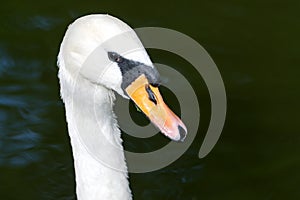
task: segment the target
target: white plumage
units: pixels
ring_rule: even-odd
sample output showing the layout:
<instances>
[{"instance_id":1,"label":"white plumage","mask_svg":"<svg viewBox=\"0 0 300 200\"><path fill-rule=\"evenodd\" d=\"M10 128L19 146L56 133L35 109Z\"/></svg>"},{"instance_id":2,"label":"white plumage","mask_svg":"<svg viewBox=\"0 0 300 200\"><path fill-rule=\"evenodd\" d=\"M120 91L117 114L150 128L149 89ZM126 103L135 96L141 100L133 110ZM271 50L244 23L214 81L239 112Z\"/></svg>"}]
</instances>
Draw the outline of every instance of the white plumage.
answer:
<instances>
[{"instance_id":1,"label":"white plumage","mask_svg":"<svg viewBox=\"0 0 300 200\"><path fill-rule=\"evenodd\" d=\"M158 74L151 61L146 51L135 33L127 24L112 16L99 14L86 16L78 19L70 25L63 39L58 57L59 75L62 98L65 104L66 115L73 153L76 179L76 192L79 200L97 200L101 199L118 200L127 200L132 198L129 186L127 169L120 134L113 110L113 106L115 98L113 90L126 98L130 97L162 132L171 139L178 141L183 141L187 132L184 124L168 107L164 102L155 83L149 82L159 80Z\"/></svg>"},{"instance_id":2,"label":"white plumage","mask_svg":"<svg viewBox=\"0 0 300 200\"><path fill-rule=\"evenodd\" d=\"M107 60L100 60L92 66L88 66L90 70L100 71L105 70L105 75L101 77L88 77L81 73L84 63L92 52L99 48L102 44L115 36L124 32L133 31L130 27L118 19L109 15L96 14L98 15L91 15L80 18L70 25L63 39L58 57L59 75L61 90L61 95L65 105L69 133L71 141L75 165L76 183L76 192L79 200L89 200L100 199L121 200L131 199L131 193L127 178L127 169L124 157L123 148L121 144L120 132L117 126L112 109L114 100L114 94L112 90L117 91L120 95L124 96L123 92L120 87L122 79L121 73L116 64L112 64L108 69L100 64L108 62L107 54L102 56ZM105 134L103 144L97 144L98 152L108 155L108 159L113 159L118 165L119 170L113 169L105 164L96 159L84 142L82 133L95 134L99 138L103 137L99 132ZM132 57L145 63L152 64L145 50L141 46L138 51L127 54L126 57ZM141 45L138 39L134 34L130 41L132 42ZM105 49L105 51L115 51L115 49ZM95 109L98 111L94 117Z\"/></svg>"}]
</instances>

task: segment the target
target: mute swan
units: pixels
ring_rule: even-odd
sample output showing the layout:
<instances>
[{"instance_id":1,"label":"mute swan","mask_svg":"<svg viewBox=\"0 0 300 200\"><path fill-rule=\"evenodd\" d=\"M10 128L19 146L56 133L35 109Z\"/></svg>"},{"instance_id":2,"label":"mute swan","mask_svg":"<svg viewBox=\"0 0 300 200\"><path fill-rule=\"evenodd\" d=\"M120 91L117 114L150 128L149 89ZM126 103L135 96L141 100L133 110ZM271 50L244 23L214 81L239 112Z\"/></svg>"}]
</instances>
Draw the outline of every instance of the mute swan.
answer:
<instances>
[{"instance_id":1,"label":"mute swan","mask_svg":"<svg viewBox=\"0 0 300 200\"><path fill-rule=\"evenodd\" d=\"M118 19L109 15L101 14L95 14L82 17L73 22L68 28L61 44L58 56L60 91L64 103L68 128L74 159L77 199L82 200L106 199L113 200L123 200L132 199L128 181L128 174L120 134L113 111L114 91L126 98L131 98L144 114L168 137L176 141L183 140L186 135L186 127L182 122L164 103L157 86L159 82L159 75L138 38L131 28L126 24ZM99 162L88 148L89 144L84 138L93 133L96 139L100 141L96 147L105 157L105 162ZM119 171L105 163L112 161L118 165ZM120 43L112 37L125 34ZM136 49L126 49L132 44ZM111 146L118 147L122 151L118 151ZM94 58L89 57L96 51ZM93 144L93 139L89 141Z\"/></svg>"}]
</instances>

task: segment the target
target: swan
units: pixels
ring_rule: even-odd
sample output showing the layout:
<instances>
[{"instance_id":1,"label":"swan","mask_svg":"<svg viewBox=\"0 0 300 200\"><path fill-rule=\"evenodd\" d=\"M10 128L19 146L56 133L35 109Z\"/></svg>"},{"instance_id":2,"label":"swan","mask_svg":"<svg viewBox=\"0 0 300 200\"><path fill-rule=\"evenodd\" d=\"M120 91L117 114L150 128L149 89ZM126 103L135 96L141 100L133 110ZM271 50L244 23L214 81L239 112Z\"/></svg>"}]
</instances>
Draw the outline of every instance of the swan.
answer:
<instances>
[{"instance_id":1,"label":"swan","mask_svg":"<svg viewBox=\"0 0 300 200\"><path fill-rule=\"evenodd\" d=\"M92 14L76 19L68 28L61 43L57 63L61 97L64 103L67 124L74 160L76 187L76 195L79 200L92 200L96 199L123 200L132 199L128 178L128 173L122 143L121 134L113 111L113 107L116 93L127 99L131 99L137 106L164 135L175 141L183 141L187 133L187 129L183 123L168 107L164 102L158 88L159 82L159 74L150 59L146 51L135 33L128 25L117 18L107 14ZM103 157L105 161L98 160L91 149L96 149Z\"/></svg>"}]
</instances>

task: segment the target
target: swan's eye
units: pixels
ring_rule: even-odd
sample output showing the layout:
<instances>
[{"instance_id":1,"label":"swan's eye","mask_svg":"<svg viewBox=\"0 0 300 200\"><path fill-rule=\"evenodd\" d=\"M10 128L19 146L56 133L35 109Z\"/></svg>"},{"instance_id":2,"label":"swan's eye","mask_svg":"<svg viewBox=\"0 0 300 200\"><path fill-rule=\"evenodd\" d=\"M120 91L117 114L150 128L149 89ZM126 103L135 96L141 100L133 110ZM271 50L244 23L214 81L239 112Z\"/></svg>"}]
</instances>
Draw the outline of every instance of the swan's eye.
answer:
<instances>
[{"instance_id":1,"label":"swan's eye","mask_svg":"<svg viewBox=\"0 0 300 200\"><path fill-rule=\"evenodd\" d=\"M114 52L108 52L108 56L110 60L115 62L119 63L123 62L123 60L122 56L121 56L118 54Z\"/></svg>"},{"instance_id":2,"label":"swan's eye","mask_svg":"<svg viewBox=\"0 0 300 200\"><path fill-rule=\"evenodd\" d=\"M119 56L115 58L115 62L120 63L124 60L121 58L123 57Z\"/></svg>"},{"instance_id":3,"label":"swan's eye","mask_svg":"<svg viewBox=\"0 0 300 200\"><path fill-rule=\"evenodd\" d=\"M149 100L153 102L154 104L158 104L157 103L156 97L154 93L151 89L149 85L146 85L145 88L148 94L148 96Z\"/></svg>"}]
</instances>

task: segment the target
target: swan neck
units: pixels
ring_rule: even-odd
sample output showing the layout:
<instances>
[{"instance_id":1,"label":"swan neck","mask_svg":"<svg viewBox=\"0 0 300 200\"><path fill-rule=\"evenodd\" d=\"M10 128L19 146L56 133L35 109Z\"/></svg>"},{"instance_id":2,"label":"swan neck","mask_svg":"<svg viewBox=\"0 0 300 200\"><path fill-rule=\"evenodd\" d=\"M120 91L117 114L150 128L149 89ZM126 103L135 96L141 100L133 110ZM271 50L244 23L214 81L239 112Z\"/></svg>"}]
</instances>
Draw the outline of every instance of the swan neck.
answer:
<instances>
[{"instance_id":1,"label":"swan neck","mask_svg":"<svg viewBox=\"0 0 300 200\"><path fill-rule=\"evenodd\" d=\"M76 193L79 200L109 199L116 200L131 199L131 192L129 187L127 171L120 133L120 131L117 127L117 123L113 111L114 93L110 90L102 86L92 84L85 79L77 80L76 88L68 91L61 87L65 104L68 128L74 160L76 183ZM118 169L113 166L117 165Z\"/></svg>"}]
</instances>

